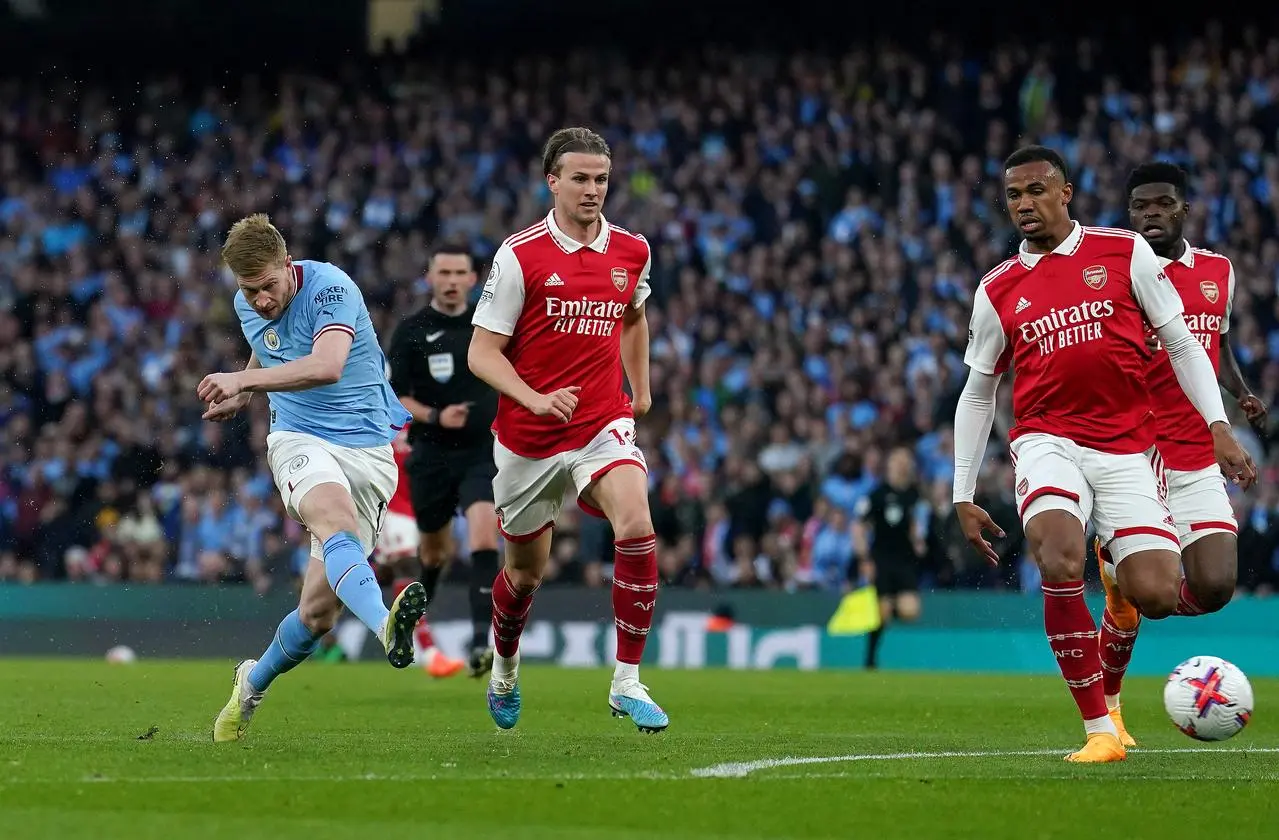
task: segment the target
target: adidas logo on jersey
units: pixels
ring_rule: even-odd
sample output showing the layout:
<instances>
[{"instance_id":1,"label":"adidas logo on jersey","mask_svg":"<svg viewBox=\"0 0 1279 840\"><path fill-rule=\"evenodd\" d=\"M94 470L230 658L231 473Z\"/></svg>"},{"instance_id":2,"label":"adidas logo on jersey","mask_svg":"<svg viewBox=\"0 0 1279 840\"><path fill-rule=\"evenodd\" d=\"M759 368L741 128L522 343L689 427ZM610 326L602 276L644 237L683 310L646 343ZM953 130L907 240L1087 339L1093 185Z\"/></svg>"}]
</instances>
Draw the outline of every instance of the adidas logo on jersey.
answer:
<instances>
[{"instance_id":1,"label":"adidas logo on jersey","mask_svg":"<svg viewBox=\"0 0 1279 840\"><path fill-rule=\"evenodd\" d=\"M564 281L555 272L545 281L544 286L548 287L555 286L565 286Z\"/></svg>"},{"instance_id":2,"label":"adidas logo on jersey","mask_svg":"<svg viewBox=\"0 0 1279 840\"><path fill-rule=\"evenodd\" d=\"M1015 309L1015 313L1019 313L1030 307L1031 303L1023 297L1018 300L1018 302Z\"/></svg>"}]
</instances>

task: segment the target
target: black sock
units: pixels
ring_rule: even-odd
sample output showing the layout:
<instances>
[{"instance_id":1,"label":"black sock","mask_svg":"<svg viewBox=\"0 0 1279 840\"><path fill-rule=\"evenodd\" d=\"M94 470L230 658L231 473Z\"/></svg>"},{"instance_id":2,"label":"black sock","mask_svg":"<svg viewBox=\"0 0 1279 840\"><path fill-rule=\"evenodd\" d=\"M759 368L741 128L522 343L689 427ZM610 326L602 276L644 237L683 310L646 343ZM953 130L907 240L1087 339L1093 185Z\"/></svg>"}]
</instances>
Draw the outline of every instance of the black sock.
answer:
<instances>
[{"instance_id":1,"label":"black sock","mask_svg":"<svg viewBox=\"0 0 1279 840\"><path fill-rule=\"evenodd\" d=\"M473 627L472 648L486 648L492 621L492 586L498 570L498 552L494 550L480 550L472 553L469 589L469 600Z\"/></svg>"},{"instance_id":2,"label":"black sock","mask_svg":"<svg viewBox=\"0 0 1279 840\"><path fill-rule=\"evenodd\" d=\"M865 664L866 669L873 669L877 668L877 658L879 646L885 627L882 623L880 627L870 632L868 636L868 640Z\"/></svg>"},{"instance_id":3,"label":"black sock","mask_svg":"<svg viewBox=\"0 0 1279 840\"><path fill-rule=\"evenodd\" d=\"M428 603L433 600L442 571L443 566L423 566L421 572L420 580L426 591Z\"/></svg>"}]
</instances>

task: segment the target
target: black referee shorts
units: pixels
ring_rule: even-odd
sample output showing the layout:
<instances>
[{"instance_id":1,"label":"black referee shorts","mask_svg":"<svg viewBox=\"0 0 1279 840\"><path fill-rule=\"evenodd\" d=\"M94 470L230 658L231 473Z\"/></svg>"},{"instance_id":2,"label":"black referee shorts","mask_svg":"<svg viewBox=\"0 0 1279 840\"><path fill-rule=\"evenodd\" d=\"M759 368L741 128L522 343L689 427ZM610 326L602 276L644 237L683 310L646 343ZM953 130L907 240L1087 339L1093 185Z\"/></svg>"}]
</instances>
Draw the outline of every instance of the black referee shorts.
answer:
<instances>
[{"instance_id":1,"label":"black referee shorts","mask_svg":"<svg viewBox=\"0 0 1279 840\"><path fill-rule=\"evenodd\" d=\"M419 531L423 533L433 533L448 525L460 508L464 511L476 502L494 502L492 483L496 473L491 443L480 446L462 449L447 449L421 441L416 445L406 464L411 501Z\"/></svg>"},{"instance_id":2,"label":"black referee shorts","mask_svg":"<svg viewBox=\"0 0 1279 840\"><path fill-rule=\"evenodd\" d=\"M874 557L876 591L879 596L890 597L906 592L917 592L919 588L919 574L917 562L912 558L894 556L890 557Z\"/></svg>"}]
</instances>

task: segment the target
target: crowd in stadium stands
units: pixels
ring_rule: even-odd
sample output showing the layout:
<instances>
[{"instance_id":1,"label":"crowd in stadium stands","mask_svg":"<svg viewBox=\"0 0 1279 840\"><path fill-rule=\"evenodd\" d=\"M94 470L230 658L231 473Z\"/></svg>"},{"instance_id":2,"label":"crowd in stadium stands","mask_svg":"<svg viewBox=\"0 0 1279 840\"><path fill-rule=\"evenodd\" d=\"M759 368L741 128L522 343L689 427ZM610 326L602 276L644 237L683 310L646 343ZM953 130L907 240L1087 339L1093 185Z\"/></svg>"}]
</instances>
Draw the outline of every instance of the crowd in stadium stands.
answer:
<instances>
[{"instance_id":1,"label":"crowd in stadium stands","mask_svg":"<svg viewBox=\"0 0 1279 840\"><path fill-rule=\"evenodd\" d=\"M195 388L204 373L240 367L247 356L231 306L234 282L217 264L218 244L233 220L254 211L269 211L296 256L334 261L359 282L385 345L399 317L427 300L424 270L434 245L468 242L481 270L501 240L546 212L538 146L554 127L582 122L604 132L616 165L606 215L652 242L654 299L650 309L655 410L641 425L663 576L669 585L800 588L857 584L849 527L857 501L879 482L887 452L897 444L913 449L928 510L927 587L1029 587L1003 438L1011 399L1007 388L977 498L1008 531L1001 570L990 570L963 542L950 515L951 419L962 378L968 309L977 280L1017 245L1001 205L1002 160L1022 138L1060 148L1073 170L1075 217L1091 224L1125 226L1123 184L1130 167L1154 156L1183 164L1192 173L1191 241L1230 255L1239 276L1232 337L1248 378L1269 406L1279 400L1279 156L1279 41L1250 32L1223 46L1219 35L1149 53L1147 71L1125 83L1105 71L1107 45L1091 39L1046 63L1012 47L972 56L926 45L914 53L886 45L833 56L703 53L658 63L524 60L504 69L395 60L368 82L291 78L277 88L249 78L238 92L184 90L181 78L161 78L124 92L71 85L51 90L0 81L0 580L244 581L262 590L288 584L306 557L304 534L285 517L263 461L268 416L260 396L248 423L204 424ZM1243 585L1266 592L1279 578L1279 481L1263 441L1240 430L1264 469L1259 489L1238 497ZM606 577L610 534L568 505L559 526L552 579L596 583Z\"/></svg>"}]
</instances>

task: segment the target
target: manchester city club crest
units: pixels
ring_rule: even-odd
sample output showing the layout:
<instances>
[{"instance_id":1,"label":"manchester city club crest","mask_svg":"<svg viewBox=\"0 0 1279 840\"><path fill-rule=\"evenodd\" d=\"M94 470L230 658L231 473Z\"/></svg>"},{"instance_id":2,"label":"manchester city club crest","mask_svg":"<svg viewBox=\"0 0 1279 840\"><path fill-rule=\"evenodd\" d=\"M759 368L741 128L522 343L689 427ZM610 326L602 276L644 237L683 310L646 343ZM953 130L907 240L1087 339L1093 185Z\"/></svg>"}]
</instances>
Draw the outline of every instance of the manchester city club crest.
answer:
<instances>
[{"instance_id":1,"label":"manchester city club crest","mask_svg":"<svg viewBox=\"0 0 1279 840\"><path fill-rule=\"evenodd\" d=\"M264 335L264 343L267 348L272 351L278 350L280 346L280 339L278 334L274 328L268 328Z\"/></svg>"}]
</instances>

